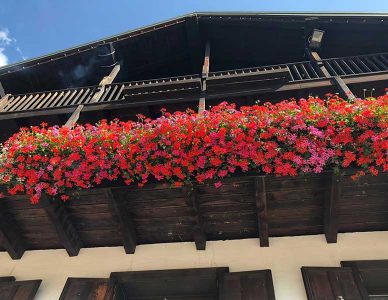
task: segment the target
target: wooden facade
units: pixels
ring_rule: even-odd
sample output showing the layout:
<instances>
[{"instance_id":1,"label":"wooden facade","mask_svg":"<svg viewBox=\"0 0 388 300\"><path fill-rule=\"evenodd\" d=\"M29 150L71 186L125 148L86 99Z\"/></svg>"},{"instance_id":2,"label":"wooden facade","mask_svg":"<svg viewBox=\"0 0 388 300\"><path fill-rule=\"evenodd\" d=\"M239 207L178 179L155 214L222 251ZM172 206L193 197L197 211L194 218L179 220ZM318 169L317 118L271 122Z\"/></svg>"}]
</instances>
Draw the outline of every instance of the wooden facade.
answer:
<instances>
[{"instance_id":1,"label":"wooden facade","mask_svg":"<svg viewBox=\"0 0 388 300\"><path fill-rule=\"evenodd\" d=\"M217 14L199 13L185 16L21 63L0 68L0 82L4 89L0 94L0 142L6 140L21 127L41 124L71 126L77 123L92 123L102 119L135 119L139 113L152 118L159 117L161 107L171 112L191 108L199 112L223 101L235 102L238 106L254 104L258 100L278 101L292 97L322 96L327 93L337 93L345 98L362 97L383 94L388 82L388 42L382 37L388 28L388 15L370 14ZM327 171L318 175L291 177L263 176L259 174L238 174L224 180L220 188L215 188L212 183L192 186L174 187L155 181L141 188L125 185L119 182L73 193L68 201L63 202L44 196L38 205L32 205L26 195L8 196L0 201L0 251L7 252L12 259L21 259L26 250L65 249L69 256L77 256L82 248L122 246L126 254L135 254L137 245L164 243L191 242L197 250L205 250L207 241L258 238L257 246L270 247L272 237L324 234L327 243L337 243L338 233L388 230L388 172L375 177L367 175L354 182L350 177L356 170L341 170L340 175ZM156 299L161 296L178 294L186 299L275 299L271 270L231 272L226 268L138 272L112 272L109 278L69 278L60 299ZM388 293L386 285L380 283L376 277L387 279L386 262L343 261L337 268L303 267L302 272L308 299L364 299ZM15 277L0 277L0 295L12 299L33 299L41 281L15 281ZM326 32L320 49L310 49L307 44L309 36L315 28ZM155 281L155 277L165 278L163 282ZM172 286L180 286L181 290L173 291Z\"/></svg>"},{"instance_id":2,"label":"wooden facade","mask_svg":"<svg viewBox=\"0 0 388 300\"><path fill-rule=\"evenodd\" d=\"M195 186L193 193L187 193L187 188L174 188L165 184L151 183L142 188L122 186L104 187L80 191L64 204L55 202L45 201L38 205L31 205L27 196L13 196L2 200L2 213L8 216L8 225L2 227L1 233L9 237L7 244L5 238L1 249L8 251L12 258L20 258L24 250L65 248L70 255L76 255L81 247L124 246L126 253L134 253L137 244L143 244L193 241L198 249L205 249L206 241L231 239L258 238L261 246L269 246L271 237L319 234L324 233L328 243L336 242L338 232L354 232L388 230L388 173L376 176L366 176L356 181L350 178L351 173L339 177L331 173L319 175L286 178L282 177L245 175L228 178L219 189L210 184Z\"/></svg>"}]
</instances>

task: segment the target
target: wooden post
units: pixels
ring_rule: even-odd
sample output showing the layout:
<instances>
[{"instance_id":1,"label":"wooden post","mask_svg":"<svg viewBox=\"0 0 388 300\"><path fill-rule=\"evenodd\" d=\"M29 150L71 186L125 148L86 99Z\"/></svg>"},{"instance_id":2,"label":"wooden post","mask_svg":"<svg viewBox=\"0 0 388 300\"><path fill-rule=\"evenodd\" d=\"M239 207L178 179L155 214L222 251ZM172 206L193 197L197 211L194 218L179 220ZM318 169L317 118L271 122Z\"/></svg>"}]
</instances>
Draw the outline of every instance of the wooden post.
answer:
<instances>
[{"instance_id":1,"label":"wooden post","mask_svg":"<svg viewBox=\"0 0 388 300\"><path fill-rule=\"evenodd\" d=\"M112 208L113 214L118 221L120 228L122 236L123 243L126 254L131 254L135 253L135 251L137 244L137 238L136 231L135 227L126 207L125 208L124 201L122 195L115 195L109 188L107 191L109 201Z\"/></svg>"},{"instance_id":2,"label":"wooden post","mask_svg":"<svg viewBox=\"0 0 388 300\"><path fill-rule=\"evenodd\" d=\"M338 203L341 193L341 176L337 175L332 172L327 175L326 180L326 187L324 209L324 230L327 243L337 243L338 227Z\"/></svg>"},{"instance_id":3,"label":"wooden post","mask_svg":"<svg viewBox=\"0 0 388 300\"><path fill-rule=\"evenodd\" d=\"M342 97L346 99L353 99L357 98L355 96L340 76L331 76L331 75L323 63L318 53L309 49L306 49L307 54L311 61L312 61L317 65L321 76L323 76L327 78L332 78L333 83L336 85L339 90Z\"/></svg>"},{"instance_id":4,"label":"wooden post","mask_svg":"<svg viewBox=\"0 0 388 300\"><path fill-rule=\"evenodd\" d=\"M206 234L204 230L203 220L201 216L200 207L198 199L197 187L192 185L185 185L184 189L186 196L186 201L188 206L192 208L194 214L195 222L193 230L193 236L196 246L196 250L206 250Z\"/></svg>"},{"instance_id":5,"label":"wooden post","mask_svg":"<svg viewBox=\"0 0 388 300\"><path fill-rule=\"evenodd\" d=\"M105 85L110 84L111 84L117 75L120 70L120 65L116 65L112 70L109 75L104 77L99 84L97 92L95 93L89 103L95 103L99 101L103 94L105 90ZM78 120L81 112L84 106L83 104L80 104L75 110L70 117L64 126L67 127L72 127Z\"/></svg>"},{"instance_id":6,"label":"wooden post","mask_svg":"<svg viewBox=\"0 0 388 300\"><path fill-rule=\"evenodd\" d=\"M206 81L208 76L210 65L210 43L209 40L206 44L205 54L203 67L202 70L202 79L201 96L199 100L199 103L198 114L202 114L205 109L206 93Z\"/></svg>"},{"instance_id":7,"label":"wooden post","mask_svg":"<svg viewBox=\"0 0 388 300\"><path fill-rule=\"evenodd\" d=\"M257 212L258 225L260 244L261 247L269 247L268 219L267 210L267 201L266 192L265 175L260 177L255 177L254 180L255 192L255 196Z\"/></svg>"},{"instance_id":8,"label":"wooden post","mask_svg":"<svg viewBox=\"0 0 388 300\"><path fill-rule=\"evenodd\" d=\"M82 246L82 242L75 227L72 222L63 204L60 200L54 200L50 198L46 195L42 195L40 202L41 207L44 209L49 219L55 227L59 239L68 253L69 256L77 256Z\"/></svg>"}]
</instances>

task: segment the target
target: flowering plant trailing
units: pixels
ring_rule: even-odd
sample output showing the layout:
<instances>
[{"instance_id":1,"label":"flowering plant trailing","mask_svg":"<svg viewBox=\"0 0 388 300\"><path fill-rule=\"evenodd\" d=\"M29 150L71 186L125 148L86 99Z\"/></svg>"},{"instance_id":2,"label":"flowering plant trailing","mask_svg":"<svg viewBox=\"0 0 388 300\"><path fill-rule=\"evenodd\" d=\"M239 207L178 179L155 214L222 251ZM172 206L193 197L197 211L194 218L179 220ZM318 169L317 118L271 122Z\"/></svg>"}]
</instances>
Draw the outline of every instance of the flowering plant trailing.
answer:
<instances>
[{"instance_id":1,"label":"flowering plant trailing","mask_svg":"<svg viewBox=\"0 0 388 300\"><path fill-rule=\"evenodd\" d=\"M163 112L163 116L153 121L140 116L139 122L101 121L95 125L77 125L72 128L54 126L48 128L44 123L39 127L23 128L2 145L0 151L0 184L6 185L9 194L24 193L30 195L32 203L37 203L43 192L67 200L69 192L75 189L87 189L107 181L123 180L128 185L136 182L141 187L151 178L170 182L176 186L195 181L199 183L212 180L218 188L223 178L241 170L283 176L295 176L308 173L321 173L324 169L361 168L355 177L368 173L375 175L380 171L388 171L388 96L347 101L331 95L327 100L315 98L285 101L275 104L255 105L238 109L232 104L223 103L200 115L191 111L171 113Z\"/></svg>"}]
</instances>

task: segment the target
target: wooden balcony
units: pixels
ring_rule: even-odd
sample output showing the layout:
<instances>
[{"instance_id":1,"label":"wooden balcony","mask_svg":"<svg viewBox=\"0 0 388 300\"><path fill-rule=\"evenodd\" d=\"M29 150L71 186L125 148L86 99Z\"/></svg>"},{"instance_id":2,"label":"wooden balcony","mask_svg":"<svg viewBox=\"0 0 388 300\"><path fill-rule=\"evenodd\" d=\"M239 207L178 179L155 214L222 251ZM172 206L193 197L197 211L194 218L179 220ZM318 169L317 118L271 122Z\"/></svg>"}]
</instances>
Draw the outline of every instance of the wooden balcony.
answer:
<instances>
[{"instance_id":1,"label":"wooden balcony","mask_svg":"<svg viewBox=\"0 0 388 300\"><path fill-rule=\"evenodd\" d=\"M7 95L0 100L0 120L11 119L38 115L48 115L66 113L71 113L78 105L85 105L84 111L89 111L118 108L143 106L151 104L165 104L179 102L196 102L204 94L203 82L201 82L201 74L121 83L108 84L103 87L99 86L72 88L63 90L51 91L19 95ZM304 88L316 88L333 85L330 79L323 75L317 65L311 61L306 61L279 65L222 71L208 73L206 83L206 99L221 99L225 101L225 97L234 97L242 95L292 90L298 90ZM388 53L361 56L327 59L321 61L332 77L339 76L348 84L384 80L388 80ZM98 101L94 101L93 96L97 93L102 93Z\"/></svg>"},{"instance_id":2,"label":"wooden balcony","mask_svg":"<svg viewBox=\"0 0 388 300\"><path fill-rule=\"evenodd\" d=\"M13 196L1 200L1 220L8 220L0 224L0 250L9 252L13 258L20 258L25 250L65 248L70 255L76 255L81 247L124 246L127 253L134 253L137 244L180 242L195 242L197 249L205 249L207 241L252 238L258 238L258 246L270 246L270 237L325 234L327 242L337 242L337 232L348 232L388 230L388 172L376 176L365 176L357 181L351 180L349 170L346 175L338 177L328 171L322 174L296 177L283 177L248 175L234 176L225 180L222 186L218 189L211 185L197 185L192 192L186 188L175 188L159 183L151 183L142 188L118 184L77 192L65 203L48 199L44 200L38 205L32 205L26 196Z\"/></svg>"}]
</instances>

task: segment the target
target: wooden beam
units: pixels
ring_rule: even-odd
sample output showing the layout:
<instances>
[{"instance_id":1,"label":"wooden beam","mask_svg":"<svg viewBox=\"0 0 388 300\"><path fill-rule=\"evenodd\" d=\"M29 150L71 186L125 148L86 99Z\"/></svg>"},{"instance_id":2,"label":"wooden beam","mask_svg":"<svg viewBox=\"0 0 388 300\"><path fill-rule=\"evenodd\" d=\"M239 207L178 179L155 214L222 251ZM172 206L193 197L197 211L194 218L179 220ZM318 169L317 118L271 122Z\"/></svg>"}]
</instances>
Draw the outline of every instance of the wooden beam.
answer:
<instances>
[{"instance_id":1,"label":"wooden beam","mask_svg":"<svg viewBox=\"0 0 388 300\"><path fill-rule=\"evenodd\" d=\"M202 114L205 109L206 103L206 81L209 73L210 63L210 44L209 40L206 44L204 62L202 70L202 79L201 92L201 96L199 101L198 114Z\"/></svg>"},{"instance_id":2,"label":"wooden beam","mask_svg":"<svg viewBox=\"0 0 388 300\"><path fill-rule=\"evenodd\" d=\"M341 193L341 175L337 175L333 172L327 174L326 179L326 187L324 209L324 230L327 243L337 243L338 227L338 204Z\"/></svg>"},{"instance_id":3,"label":"wooden beam","mask_svg":"<svg viewBox=\"0 0 388 300\"><path fill-rule=\"evenodd\" d=\"M306 49L307 54L311 61L312 61L318 66L318 70L321 76L323 76L327 78L332 78L333 83L336 85L339 90L342 97L346 99L353 99L357 98L355 96L340 76L332 76L327 69L324 64L318 53L309 49Z\"/></svg>"},{"instance_id":4,"label":"wooden beam","mask_svg":"<svg viewBox=\"0 0 388 300\"><path fill-rule=\"evenodd\" d=\"M306 49L307 54L310 60L312 61L318 66L318 70L321 76L323 76L330 79L331 75L324 65L318 53L309 49Z\"/></svg>"},{"instance_id":5,"label":"wooden beam","mask_svg":"<svg viewBox=\"0 0 388 300\"><path fill-rule=\"evenodd\" d=\"M64 126L67 127L71 128L78 120L81 112L84 107L84 105L80 104L82 105L77 106L77 107L74 111L70 117L66 122Z\"/></svg>"},{"instance_id":6,"label":"wooden beam","mask_svg":"<svg viewBox=\"0 0 388 300\"><path fill-rule=\"evenodd\" d=\"M69 256L77 256L82 246L82 242L75 227L72 222L68 214L64 205L60 200L56 199L51 199L46 195L42 195L40 201L40 205L45 211L47 216L55 228L59 239L68 253Z\"/></svg>"},{"instance_id":7,"label":"wooden beam","mask_svg":"<svg viewBox=\"0 0 388 300\"><path fill-rule=\"evenodd\" d=\"M23 255L25 251L25 247L20 228L18 226L12 218L7 213L7 209L3 200L0 203L0 244L8 253L12 259L20 259Z\"/></svg>"},{"instance_id":8,"label":"wooden beam","mask_svg":"<svg viewBox=\"0 0 388 300\"><path fill-rule=\"evenodd\" d=\"M124 194L114 193L111 189L107 189L107 196L109 200L112 210L114 216L117 220L121 231L124 248L127 254L131 254L135 253L136 248L137 244L137 236L135 226L127 209L124 202Z\"/></svg>"},{"instance_id":9,"label":"wooden beam","mask_svg":"<svg viewBox=\"0 0 388 300\"><path fill-rule=\"evenodd\" d=\"M109 75L104 77L99 84L98 88L97 86L97 91L93 96L89 103L95 103L99 101L103 94L105 90L105 85L110 84L111 84L117 75L120 70L120 65L116 65L112 70ZM77 107L68 120L65 124L64 126L67 127L72 127L78 120L81 112L84 107L83 103Z\"/></svg>"},{"instance_id":10,"label":"wooden beam","mask_svg":"<svg viewBox=\"0 0 388 300\"><path fill-rule=\"evenodd\" d=\"M188 206L192 209L194 216L195 222L193 230L193 236L197 250L206 250L206 234L204 228L203 219L201 215L199 202L198 199L198 191L196 186L187 184L184 188L184 191L186 195L186 201Z\"/></svg>"},{"instance_id":11,"label":"wooden beam","mask_svg":"<svg viewBox=\"0 0 388 300\"><path fill-rule=\"evenodd\" d=\"M343 79L339 76L335 76L334 75L333 80L335 84L339 89L342 97L346 99L353 99L357 98L355 96L346 84Z\"/></svg>"},{"instance_id":12,"label":"wooden beam","mask_svg":"<svg viewBox=\"0 0 388 300\"><path fill-rule=\"evenodd\" d=\"M207 78L209 72L210 66L210 43L208 40L205 47L205 53L204 62L202 70L202 76L203 78Z\"/></svg>"},{"instance_id":13,"label":"wooden beam","mask_svg":"<svg viewBox=\"0 0 388 300\"><path fill-rule=\"evenodd\" d=\"M257 213L258 225L260 244L261 247L269 247L268 219L267 210L267 202L266 189L265 176L254 177L255 197Z\"/></svg>"}]
</instances>

